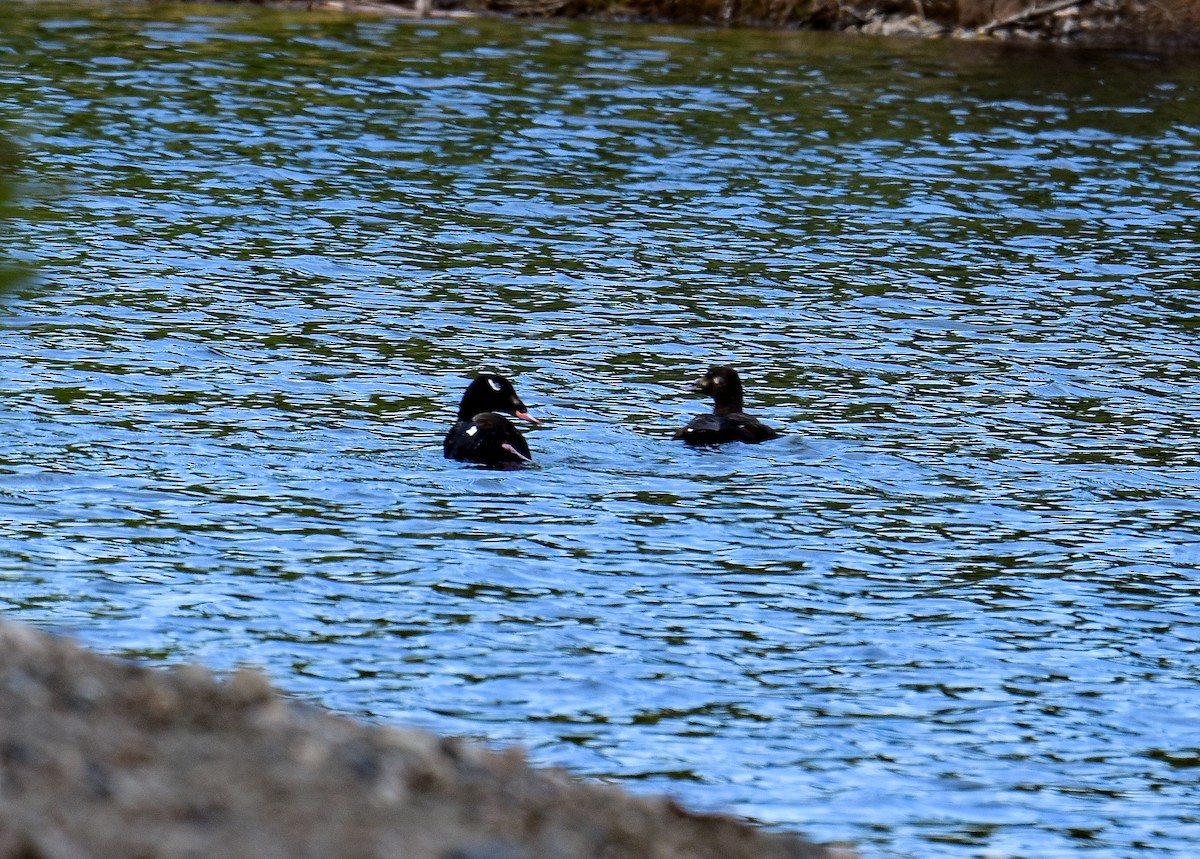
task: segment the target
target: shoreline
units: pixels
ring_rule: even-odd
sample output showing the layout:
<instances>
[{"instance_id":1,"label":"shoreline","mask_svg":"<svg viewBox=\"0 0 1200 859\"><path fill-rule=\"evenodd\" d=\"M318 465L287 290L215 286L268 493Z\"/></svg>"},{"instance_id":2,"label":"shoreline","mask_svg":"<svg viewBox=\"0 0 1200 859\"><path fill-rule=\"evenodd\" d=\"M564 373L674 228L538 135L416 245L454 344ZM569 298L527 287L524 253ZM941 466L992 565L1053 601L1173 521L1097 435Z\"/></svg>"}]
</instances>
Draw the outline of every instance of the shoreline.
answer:
<instances>
[{"instance_id":1,"label":"shoreline","mask_svg":"<svg viewBox=\"0 0 1200 859\"><path fill-rule=\"evenodd\" d=\"M602 21L725 28L833 32L852 36L944 39L965 42L1190 55L1200 54L1200 0L865 0L856 4L839 0L173 0L181 4L245 5L315 14L333 13L436 20L486 17ZM97 5L154 5L157 0L72 0ZM42 0L19 0L30 4Z\"/></svg>"},{"instance_id":2,"label":"shoreline","mask_svg":"<svg viewBox=\"0 0 1200 859\"><path fill-rule=\"evenodd\" d=\"M496 751L417 730L365 724L280 695L258 671L242 669L222 681L197 665L152 668L98 654L70 641L15 622L0 623L0 857L52 859L195 859L198 855L237 859L597 859L854 859L853 848L813 844L798 835L766 830L729 815L691 812L665 796L635 796L618 787L579 780L558 769L529 766L519 748Z\"/></svg>"},{"instance_id":3,"label":"shoreline","mask_svg":"<svg viewBox=\"0 0 1200 859\"><path fill-rule=\"evenodd\" d=\"M870 0L857 4L831 0L566 0L218 0L225 3L250 4L315 12L338 12L412 18L459 18L481 16L602 20L723 27L833 31L867 36L937 38L994 43L1005 42L1119 50L1194 51L1200 48L1200 3L1195 0Z\"/></svg>"}]
</instances>

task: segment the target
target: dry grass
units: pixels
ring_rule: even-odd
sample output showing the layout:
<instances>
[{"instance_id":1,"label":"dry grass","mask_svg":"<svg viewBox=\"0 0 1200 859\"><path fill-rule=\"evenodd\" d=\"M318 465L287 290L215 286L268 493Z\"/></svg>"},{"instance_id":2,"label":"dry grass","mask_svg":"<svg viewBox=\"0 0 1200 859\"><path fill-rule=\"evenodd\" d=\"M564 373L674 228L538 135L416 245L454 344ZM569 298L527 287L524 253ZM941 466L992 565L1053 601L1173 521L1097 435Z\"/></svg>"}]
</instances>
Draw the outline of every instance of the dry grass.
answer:
<instances>
[{"instance_id":1,"label":"dry grass","mask_svg":"<svg viewBox=\"0 0 1200 859\"><path fill-rule=\"evenodd\" d=\"M954 24L964 27L976 27L1007 18L1018 13L1035 7L1039 4L1030 0L957 0L952 6L950 19Z\"/></svg>"},{"instance_id":2,"label":"dry grass","mask_svg":"<svg viewBox=\"0 0 1200 859\"><path fill-rule=\"evenodd\" d=\"M1200 0L1148 0L1148 2L1132 3L1125 4L1141 7L1138 17L1140 24L1136 29L1147 36L1153 43L1183 47L1200 47Z\"/></svg>"}]
</instances>

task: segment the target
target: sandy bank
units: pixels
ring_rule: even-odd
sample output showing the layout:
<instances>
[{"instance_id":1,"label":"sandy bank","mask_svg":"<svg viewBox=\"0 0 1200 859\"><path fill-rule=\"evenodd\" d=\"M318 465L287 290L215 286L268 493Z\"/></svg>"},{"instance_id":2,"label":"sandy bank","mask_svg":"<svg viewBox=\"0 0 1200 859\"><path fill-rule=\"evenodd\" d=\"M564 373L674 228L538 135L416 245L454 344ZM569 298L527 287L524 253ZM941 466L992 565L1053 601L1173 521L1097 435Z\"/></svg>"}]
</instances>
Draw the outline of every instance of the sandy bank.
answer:
<instances>
[{"instance_id":1,"label":"sandy bank","mask_svg":"<svg viewBox=\"0 0 1200 859\"><path fill-rule=\"evenodd\" d=\"M517 749L499 753L417 731L365 725L282 698L256 672L241 672L222 682L195 666L158 670L103 657L68 642L16 624L0 624L0 856L4 859L239 859L302 859L306 857L436 859L658 859L718 857L725 859L845 859L853 852L812 845L796 836L759 830L727 816L690 813L667 798L638 798L612 787L580 782L559 771L531 768Z\"/></svg>"}]
</instances>

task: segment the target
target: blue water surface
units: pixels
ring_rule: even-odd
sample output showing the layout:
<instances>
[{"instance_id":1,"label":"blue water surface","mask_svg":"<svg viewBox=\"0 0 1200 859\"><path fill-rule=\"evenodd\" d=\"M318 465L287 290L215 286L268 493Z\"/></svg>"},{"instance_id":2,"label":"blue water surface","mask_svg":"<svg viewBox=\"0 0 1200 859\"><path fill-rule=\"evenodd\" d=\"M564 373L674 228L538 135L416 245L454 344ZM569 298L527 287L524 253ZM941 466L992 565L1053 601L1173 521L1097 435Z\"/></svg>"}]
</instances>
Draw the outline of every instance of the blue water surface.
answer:
<instances>
[{"instance_id":1,"label":"blue water surface","mask_svg":"<svg viewBox=\"0 0 1200 859\"><path fill-rule=\"evenodd\" d=\"M4 614L146 662L262 666L281 689L350 714L529 748L535 761L858 847L871 857L1190 857L1200 842L1200 432L1200 196L1200 66L1195 61L795 34L555 22L409 21L198 6L31 5L0 25L0 116L22 149L22 207L5 245L32 274L4 297L0 361L0 606ZM507 373L543 425L528 432L535 465L502 472L444 461L439 445L469 377L482 370ZM712 362L737 365L747 384L747 408L786 434L771 444L689 450L669 435L707 405L686 388Z\"/></svg>"}]
</instances>

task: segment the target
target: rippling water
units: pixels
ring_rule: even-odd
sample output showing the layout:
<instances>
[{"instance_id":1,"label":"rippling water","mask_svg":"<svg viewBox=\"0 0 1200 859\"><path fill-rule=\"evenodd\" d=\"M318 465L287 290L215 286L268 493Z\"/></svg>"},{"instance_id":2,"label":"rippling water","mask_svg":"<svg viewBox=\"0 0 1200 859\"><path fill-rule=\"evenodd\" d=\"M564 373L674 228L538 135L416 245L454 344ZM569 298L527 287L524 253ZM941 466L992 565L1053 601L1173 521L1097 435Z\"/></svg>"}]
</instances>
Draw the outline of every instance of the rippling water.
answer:
<instances>
[{"instance_id":1,"label":"rippling water","mask_svg":"<svg viewBox=\"0 0 1200 859\"><path fill-rule=\"evenodd\" d=\"M531 747L536 760L831 839L857 840L865 857L1190 857L1200 839L1200 507L1199 258L1200 68L1195 63L773 33L527 22L414 23L194 6L106 7L39 4L0 24L0 109L26 150L27 209L6 244L39 275L6 299L0 363L5 454L0 461L0 603L6 616L69 632L107 651L158 661L263 665L282 688L350 713ZM509 373L543 425L529 433L537 464L514 473L446 463L439 445L467 379L481 369ZM705 404L682 389L713 361L741 368L751 410L787 434L772 444L693 451L667 439Z\"/></svg>"}]
</instances>

